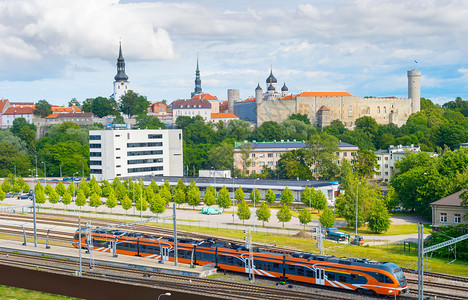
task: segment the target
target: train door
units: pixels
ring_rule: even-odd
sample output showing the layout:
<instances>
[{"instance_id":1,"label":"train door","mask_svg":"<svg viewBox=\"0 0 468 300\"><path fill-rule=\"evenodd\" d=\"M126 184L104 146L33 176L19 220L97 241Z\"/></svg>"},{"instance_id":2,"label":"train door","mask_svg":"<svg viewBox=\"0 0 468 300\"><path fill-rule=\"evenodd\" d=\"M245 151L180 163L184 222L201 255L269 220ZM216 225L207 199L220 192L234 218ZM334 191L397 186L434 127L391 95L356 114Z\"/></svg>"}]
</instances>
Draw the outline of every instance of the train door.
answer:
<instances>
[{"instance_id":1,"label":"train door","mask_svg":"<svg viewBox=\"0 0 468 300\"><path fill-rule=\"evenodd\" d=\"M316 269L316 273L315 271L316 277L316 281L315 283L320 285L324 285L325 283L325 270L323 269Z\"/></svg>"},{"instance_id":2,"label":"train door","mask_svg":"<svg viewBox=\"0 0 468 300\"><path fill-rule=\"evenodd\" d=\"M161 256L163 261L169 261L169 252L170 248L166 247L161 247Z\"/></svg>"}]
</instances>

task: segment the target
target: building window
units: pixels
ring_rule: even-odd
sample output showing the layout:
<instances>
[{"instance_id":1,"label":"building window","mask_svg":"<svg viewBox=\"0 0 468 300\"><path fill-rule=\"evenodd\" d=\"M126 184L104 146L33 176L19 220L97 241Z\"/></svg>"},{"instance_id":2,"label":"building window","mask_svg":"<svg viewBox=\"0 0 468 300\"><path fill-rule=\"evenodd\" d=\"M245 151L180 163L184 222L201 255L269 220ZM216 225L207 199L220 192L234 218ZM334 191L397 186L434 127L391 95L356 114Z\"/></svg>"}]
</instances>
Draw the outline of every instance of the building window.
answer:
<instances>
[{"instance_id":1,"label":"building window","mask_svg":"<svg viewBox=\"0 0 468 300\"><path fill-rule=\"evenodd\" d=\"M440 216L440 222L442 223L446 223L447 221L447 213L441 213Z\"/></svg>"},{"instance_id":2,"label":"building window","mask_svg":"<svg viewBox=\"0 0 468 300\"><path fill-rule=\"evenodd\" d=\"M259 156L261 158L265 157L265 154L264 153L260 153Z\"/></svg>"},{"instance_id":3,"label":"building window","mask_svg":"<svg viewBox=\"0 0 468 300\"><path fill-rule=\"evenodd\" d=\"M459 214L455 214L454 217L454 223L457 224L461 223L461 215Z\"/></svg>"},{"instance_id":4,"label":"building window","mask_svg":"<svg viewBox=\"0 0 468 300\"><path fill-rule=\"evenodd\" d=\"M161 171L163 170L163 166L158 166L154 167L150 167L132 168L128 169L128 173L146 172L155 171Z\"/></svg>"},{"instance_id":5,"label":"building window","mask_svg":"<svg viewBox=\"0 0 468 300\"><path fill-rule=\"evenodd\" d=\"M385 168L388 168L388 164L385 164Z\"/></svg>"},{"instance_id":6,"label":"building window","mask_svg":"<svg viewBox=\"0 0 468 300\"><path fill-rule=\"evenodd\" d=\"M90 152L90 157L101 157L102 156L101 152Z\"/></svg>"},{"instance_id":7,"label":"building window","mask_svg":"<svg viewBox=\"0 0 468 300\"><path fill-rule=\"evenodd\" d=\"M268 153L268 157L271 158L273 157L273 153Z\"/></svg>"},{"instance_id":8,"label":"building window","mask_svg":"<svg viewBox=\"0 0 468 300\"><path fill-rule=\"evenodd\" d=\"M115 137L120 137L120 135L115 135Z\"/></svg>"},{"instance_id":9,"label":"building window","mask_svg":"<svg viewBox=\"0 0 468 300\"><path fill-rule=\"evenodd\" d=\"M256 165L254 161L253 163L252 161L251 166L255 167L255 165Z\"/></svg>"},{"instance_id":10,"label":"building window","mask_svg":"<svg viewBox=\"0 0 468 300\"><path fill-rule=\"evenodd\" d=\"M162 134L148 134L148 139L160 139L162 138Z\"/></svg>"},{"instance_id":11,"label":"building window","mask_svg":"<svg viewBox=\"0 0 468 300\"><path fill-rule=\"evenodd\" d=\"M102 170L100 169L90 169L90 173L93 174L102 174Z\"/></svg>"},{"instance_id":12,"label":"building window","mask_svg":"<svg viewBox=\"0 0 468 300\"><path fill-rule=\"evenodd\" d=\"M268 166L273 166L273 161L269 161L268 164Z\"/></svg>"},{"instance_id":13,"label":"building window","mask_svg":"<svg viewBox=\"0 0 468 300\"><path fill-rule=\"evenodd\" d=\"M121 148L116 148L116 151L121 150Z\"/></svg>"},{"instance_id":14,"label":"building window","mask_svg":"<svg viewBox=\"0 0 468 300\"><path fill-rule=\"evenodd\" d=\"M90 144L90 146L89 144L90 148L101 148L101 144Z\"/></svg>"},{"instance_id":15,"label":"building window","mask_svg":"<svg viewBox=\"0 0 468 300\"><path fill-rule=\"evenodd\" d=\"M265 164L265 162L261 161L259 165L262 166L266 165Z\"/></svg>"},{"instance_id":16,"label":"building window","mask_svg":"<svg viewBox=\"0 0 468 300\"><path fill-rule=\"evenodd\" d=\"M251 157L253 158L257 157L255 155L255 153L252 153Z\"/></svg>"},{"instance_id":17,"label":"building window","mask_svg":"<svg viewBox=\"0 0 468 300\"><path fill-rule=\"evenodd\" d=\"M91 140L101 140L101 136L99 135L90 135L89 138Z\"/></svg>"},{"instance_id":18,"label":"building window","mask_svg":"<svg viewBox=\"0 0 468 300\"><path fill-rule=\"evenodd\" d=\"M127 143L127 147L129 148L140 147L158 147L162 146L162 142L150 142L146 143Z\"/></svg>"},{"instance_id":19,"label":"building window","mask_svg":"<svg viewBox=\"0 0 468 300\"><path fill-rule=\"evenodd\" d=\"M154 158L152 159L145 159L133 160L129 160L128 159L127 164L137 164L154 163L161 163L163 162L163 158Z\"/></svg>"},{"instance_id":20,"label":"building window","mask_svg":"<svg viewBox=\"0 0 468 300\"><path fill-rule=\"evenodd\" d=\"M336 152L336 156L340 156L340 152Z\"/></svg>"},{"instance_id":21,"label":"building window","mask_svg":"<svg viewBox=\"0 0 468 300\"><path fill-rule=\"evenodd\" d=\"M389 173L387 172L385 172L385 174L387 177Z\"/></svg>"},{"instance_id":22,"label":"building window","mask_svg":"<svg viewBox=\"0 0 468 300\"><path fill-rule=\"evenodd\" d=\"M147 150L149 151L133 151L127 152L127 155L129 156L133 156L150 155L154 155L163 154L163 150L151 150L153 151Z\"/></svg>"},{"instance_id":23,"label":"building window","mask_svg":"<svg viewBox=\"0 0 468 300\"><path fill-rule=\"evenodd\" d=\"M90 165L102 165L102 161L96 161L90 160Z\"/></svg>"},{"instance_id":24,"label":"building window","mask_svg":"<svg viewBox=\"0 0 468 300\"><path fill-rule=\"evenodd\" d=\"M276 157L279 158L281 157L281 153L276 153Z\"/></svg>"},{"instance_id":25,"label":"building window","mask_svg":"<svg viewBox=\"0 0 468 300\"><path fill-rule=\"evenodd\" d=\"M343 155L345 157L347 157L347 152L344 152Z\"/></svg>"}]
</instances>

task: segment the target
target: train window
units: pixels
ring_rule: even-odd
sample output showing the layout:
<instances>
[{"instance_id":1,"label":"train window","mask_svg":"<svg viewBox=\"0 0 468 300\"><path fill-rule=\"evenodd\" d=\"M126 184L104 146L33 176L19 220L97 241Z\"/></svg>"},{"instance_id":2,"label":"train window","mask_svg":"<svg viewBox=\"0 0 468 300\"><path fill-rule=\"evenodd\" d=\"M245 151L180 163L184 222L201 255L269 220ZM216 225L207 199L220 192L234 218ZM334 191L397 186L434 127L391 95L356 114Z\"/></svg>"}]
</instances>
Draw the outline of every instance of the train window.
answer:
<instances>
[{"instance_id":1,"label":"train window","mask_svg":"<svg viewBox=\"0 0 468 300\"><path fill-rule=\"evenodd\" d=\"M228 264L233 265L234 263L234 258L232 256L228 256Z\"/></svg>"},{"instance_id":2,"label":"train window","mask_svg":"<svg viewBox=\"0 0 468 300\"><path fill-rule=\"evenodd\" d=\"M340 275L339 278L339 282L347 282L347 277L343 275Z\"/></svg>"},{"instance_id":3,"label":"train window","mask_svg":"<svg viewBox=\"0 0 468 300\"><path fill-rule=\"evenodd\" d=\"M359 276L358 274L351 274L350 278L351 276L351 280L358 280Z\"/></svg>"},{"instance_id":4,"label":"train window","mask_svg":"<svg viewBox=\"0 0 468 300\"><path fill-rule=\"evenodd\" d=\"M243 266L243 260L242 262L239 258L237 261L237 265L239 266Z\"/></svg>"},{"instance_id":5,"label":"train window","mask_svg":"<svg viewBox=\"0 0 468 300\"><path fill-rule=\"evenodd\" d=\"M331 273L327 274L328 281L329 280L335 280L335 274L334 273Z\"/></svg>"},{"instance_id":6,"label":"train window","mask_svg":"<svg viewBox=\"0 0 468 300\"><path fill-rule=\"evenodd\" d=\"M262 264L260 263L256 263L255 266L257 269L262 269Z\"/></svg>"},{"instance_id":7,"label":"train window","mask_svg":"<svg viewBox=\"0 0 468 300\"><path fill-rule=\"evenodd\" d=\"M306 271L306 276L309 277L315 277L315 275L313 271L309 270Z\"/></svg>"},{"instance_id":8,"label":"train window","mask_svg":"<svg viewBox=\"0 0 468 300\"><path fill-rule=\"evenodd\" d=\"M387 276L382 274L379 274L379 282L386 283L393 283L391 284L395 283Z\"/></svg>"},{"instance_id":9,"label":"train window","mask_svg":"<svg viewBox=\"0 0 468 300\"><path fill-rule=\"evenodd\" d=\"M304 268L300 266L298 266L297 269L297 275L302 276L304 276Z\"/></svg>"},{"instance_id":10,"label":"train window","mask_svg":"<svg viewBox=\"0 0 468 300\"><path fill-rule=\"evenodd\" d=\"M279 263L273 263L273 267L274 269L278 269L279 267Z\"/></svg>"},{"instance_id":11,"label":"train window","mask_svg":"<svg viewBox=\"0 0 468 300\"><path fill-rule=\"evenodd\" d=\"M270 271L271 269L271 265L269 264L265 264L265 270Z\"/></svg>"},{"instance_id":12,"label":"train window","mask_svg":"<svg viewBox=\"0 0 468 300\"><path fill-rule=\"evenodd\" d=\"M226 256L222 255L219 256L219 261L224 262L226 261Z\"/></svg>"},{"instance_id":13,"label":"train window","mask_svg":"<svg viewBox=\"0 0 468 300\"><path fill-rule=\"evenodd\" d=\"M293 265L289 264L288 266L288 270L292 270L291 271L295 270L295 265Z\"/></svg>"}]
</instances>

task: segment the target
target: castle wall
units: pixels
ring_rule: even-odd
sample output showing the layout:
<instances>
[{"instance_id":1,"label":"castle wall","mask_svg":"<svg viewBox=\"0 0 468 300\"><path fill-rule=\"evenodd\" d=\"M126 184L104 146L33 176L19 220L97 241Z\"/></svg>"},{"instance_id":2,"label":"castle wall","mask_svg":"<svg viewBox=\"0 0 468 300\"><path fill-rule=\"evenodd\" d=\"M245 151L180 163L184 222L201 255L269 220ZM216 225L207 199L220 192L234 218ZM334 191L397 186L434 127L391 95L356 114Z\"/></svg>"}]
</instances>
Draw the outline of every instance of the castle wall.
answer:
<instances>
[{"instance_id":1,"label":"castle wall","mask_svg":"<svg viewBox=\"0 0 468 300\"><path fill-rule=\"evenodd\" d=\"M341 96L339 97L298 97L293 100L277 100L263 101L257 105L257 127L267 121L274 121L280 123L294 113L307 114L313 125L321 126L318 116L318 112L321 106L325 106L330 111L323 117L327 120L322 120L323 125L328 124L333 120L340 119L347 128L354 128L356 119L365 116L370 116L374 118L378 124L388 124L393 123L399 126L405 124L412 111L412 104L411 99L385 98L363 98L355 96Z\"/></svg>"}]
</instances>

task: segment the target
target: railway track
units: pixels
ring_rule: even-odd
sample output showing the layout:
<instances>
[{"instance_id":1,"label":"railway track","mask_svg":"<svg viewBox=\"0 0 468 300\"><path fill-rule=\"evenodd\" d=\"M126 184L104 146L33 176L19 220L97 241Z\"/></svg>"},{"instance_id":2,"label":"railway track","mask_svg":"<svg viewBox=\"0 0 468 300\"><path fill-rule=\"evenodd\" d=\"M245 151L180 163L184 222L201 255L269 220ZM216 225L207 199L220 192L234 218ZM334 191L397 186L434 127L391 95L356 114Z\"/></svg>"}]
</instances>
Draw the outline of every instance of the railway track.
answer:
<instances>
[{"instance_id":1,"label":"railway track","mask_svg":"<svg viewBox=\"0 0 468 300\"><path fill-rule=\"evenodd\" d=\"M256 285L202 278L168 274L131 269L124 269L106 265L98 264L91 270L84 268L82 272L83 276L102 280L102 279L125 283L131 283L153 287L157 287L200 294L207 294L225 299L289 299L293 300L314 299L355 299L356 295L351 295L346 293L337 295L330 293L325 294L321 291L322 294L312 293L268 287ZM0 251L0 263L10 265L14 264L20 267L50 272L55 272L63 274L67 274L74 273L77 269L77 262L64 259L60 259L44 256L39 257L18 253Z\"/></svg>"}]
</instances>

